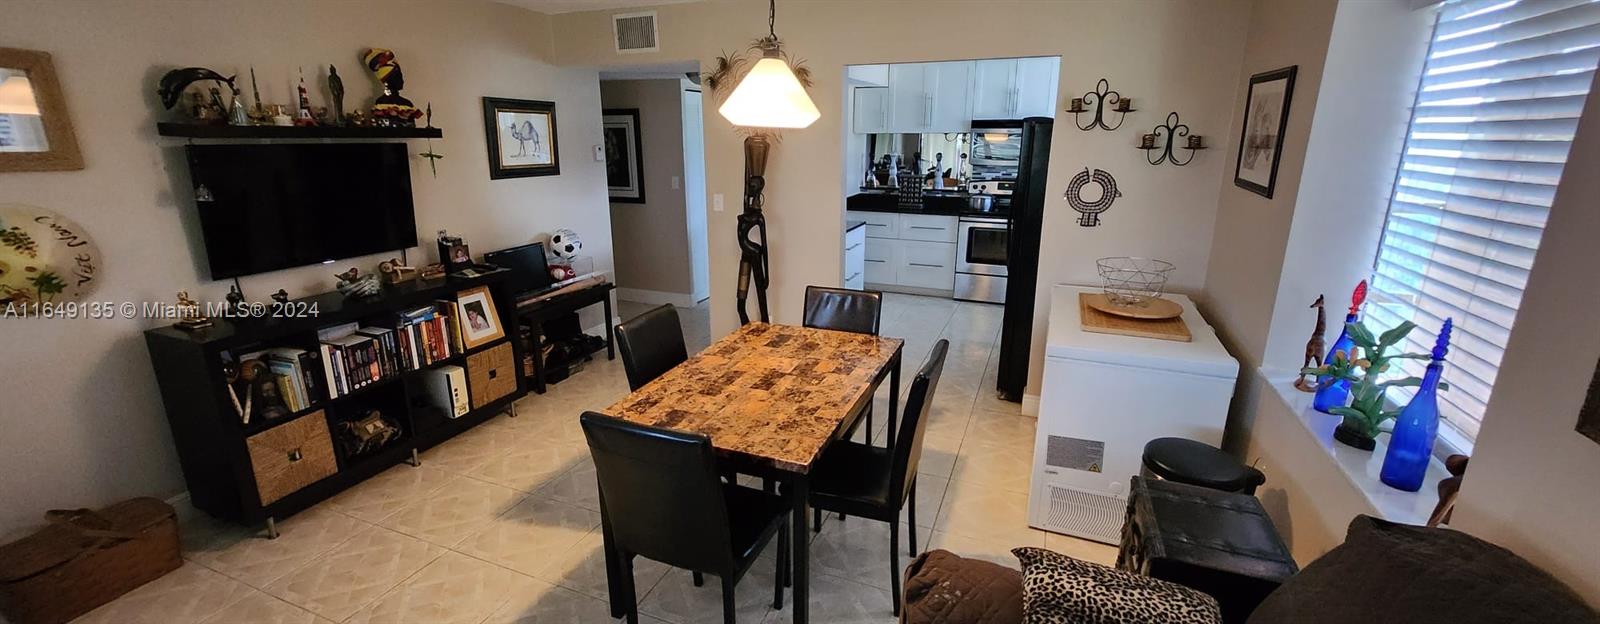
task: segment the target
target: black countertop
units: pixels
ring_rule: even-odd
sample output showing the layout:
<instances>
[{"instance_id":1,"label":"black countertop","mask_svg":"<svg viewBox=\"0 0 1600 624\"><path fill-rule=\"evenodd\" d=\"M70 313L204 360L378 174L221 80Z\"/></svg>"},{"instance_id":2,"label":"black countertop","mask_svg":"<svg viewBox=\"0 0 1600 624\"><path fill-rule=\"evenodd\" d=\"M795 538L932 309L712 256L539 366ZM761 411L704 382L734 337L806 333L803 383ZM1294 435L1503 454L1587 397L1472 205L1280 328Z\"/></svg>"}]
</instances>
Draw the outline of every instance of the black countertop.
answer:
<instances>
[{"instance_id":1,"label":"black countertop","mask_svg":"<svg viewBox=\"0 0 1600 624\"><path fill-rule=\"evenodd\" d=\"M864 220L854 219L850 219L845 221L845 231L848 232L864 226L868 223Z\"/></svg>"},{"instance_id":2,"label":"black countertop","mask_svg":"<svg viewBox=\"0 0 1600 624\"><path fill-rule=\"evenodd\" d=\"M864 191L848 196L846 203L847 210L854 211L907 214L922 214L940 216L974 216L1004 218L1007 212L1004 208L988 211L973 210L968 202L969 195L962 191L924 191L921 207L908 207L900 204L898 196L891 191Z\"/></svg>"}]
</instances>

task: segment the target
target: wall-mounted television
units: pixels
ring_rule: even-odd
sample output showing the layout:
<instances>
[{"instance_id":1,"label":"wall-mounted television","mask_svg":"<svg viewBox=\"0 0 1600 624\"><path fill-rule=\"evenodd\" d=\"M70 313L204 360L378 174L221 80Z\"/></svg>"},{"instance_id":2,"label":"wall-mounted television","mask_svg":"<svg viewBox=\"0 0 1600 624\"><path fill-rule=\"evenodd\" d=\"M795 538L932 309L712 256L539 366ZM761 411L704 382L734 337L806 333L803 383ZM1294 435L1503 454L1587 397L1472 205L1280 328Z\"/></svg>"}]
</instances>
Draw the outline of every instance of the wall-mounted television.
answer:
<instances>
[{"instance_id":1,"label":"wall-mounted television","mask_svg":"<svg viewBox=\"0 0 1600 624\"><path fill-rule=\"evenodd\" d=\"M195 198L212 279L222 279L412 247L418 244L406 146L398 143L345 143L341 144L290 144L190 145L187 152Z\"/></svg>"}]
</instances>

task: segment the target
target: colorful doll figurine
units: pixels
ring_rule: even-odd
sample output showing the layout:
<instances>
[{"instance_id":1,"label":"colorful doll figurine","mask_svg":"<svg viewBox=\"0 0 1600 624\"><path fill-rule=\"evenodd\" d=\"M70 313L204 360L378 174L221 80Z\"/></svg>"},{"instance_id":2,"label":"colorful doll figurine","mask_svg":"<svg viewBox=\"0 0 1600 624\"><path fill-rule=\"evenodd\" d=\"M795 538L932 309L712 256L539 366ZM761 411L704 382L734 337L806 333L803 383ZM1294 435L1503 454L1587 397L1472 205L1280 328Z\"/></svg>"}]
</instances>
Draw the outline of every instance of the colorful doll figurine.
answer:
<instances>
[{"instance_id":1,"label":"colorful doll figurine","mask_svg":"<svg viewBox=\"0 0 1600 624\"><path fill-rule=\"evenodd\" d=\"M380 48L373 48L365 51L362 56L364 62L369 69L383 85L383 94L377 98L372 108L372 114L378 125L396 127L414 127L416 119L422 116L422 112L415 107L412 102L400 95L401 90L405 87L403 72L391 50Z\"/></svg>"}]
</instances>

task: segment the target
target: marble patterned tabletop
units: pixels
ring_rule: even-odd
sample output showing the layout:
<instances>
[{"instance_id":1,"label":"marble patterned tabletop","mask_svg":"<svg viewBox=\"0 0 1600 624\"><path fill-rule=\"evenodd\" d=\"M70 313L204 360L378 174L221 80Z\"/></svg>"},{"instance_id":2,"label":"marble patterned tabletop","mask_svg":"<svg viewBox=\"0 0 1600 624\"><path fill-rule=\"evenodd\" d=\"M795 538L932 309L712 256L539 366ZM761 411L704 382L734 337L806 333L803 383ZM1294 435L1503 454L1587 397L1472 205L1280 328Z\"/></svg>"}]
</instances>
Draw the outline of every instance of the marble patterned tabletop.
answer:
<instances>
[{"instance_id":1,"label":"marble patterned tabletop","mask_svg":"<svg viewBox=\"0 0 1600 624\"><path fill-rule=\"evenodd\" d=\"M742 327L606 409L604 413L634 422L708 435L719 453L766 464L784 471L804 473L860 405L869 400L876 381L885 373L904 344L902 339L786 325L752 323Z\"/></svg>"}]
</instances>

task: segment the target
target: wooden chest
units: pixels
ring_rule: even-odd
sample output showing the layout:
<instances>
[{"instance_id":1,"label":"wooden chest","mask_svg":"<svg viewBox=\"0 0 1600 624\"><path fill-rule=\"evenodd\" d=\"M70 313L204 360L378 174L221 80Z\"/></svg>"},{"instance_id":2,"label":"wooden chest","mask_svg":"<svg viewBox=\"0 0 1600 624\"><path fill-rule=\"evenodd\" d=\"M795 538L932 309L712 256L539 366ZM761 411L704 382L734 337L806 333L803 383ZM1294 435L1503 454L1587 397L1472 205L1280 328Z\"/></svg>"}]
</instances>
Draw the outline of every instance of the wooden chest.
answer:
<instances>
[{"instance_id":1,"label":"wooden chest","mask_svg":"<svg viewBox=\"0 0 1600 624\"><path fill-rule=\"evenodd\" d=\"M476 410L496 400L514 393L517 387L513 350L511 342L504 342L498 345L467 357L467 365L468 385L472 408Z\"/></svg>"},{"instance_id":2,"label":"wooden chest","mask_svg":"<svg viewBox=\"0 0 1600 624\"><path fill-rule=\"evenodd\" d=\"M337 472L337 462L323 410L319 410L250 437L246 441L261 505L267 505Z\"/></svg>"}]
</instances>

